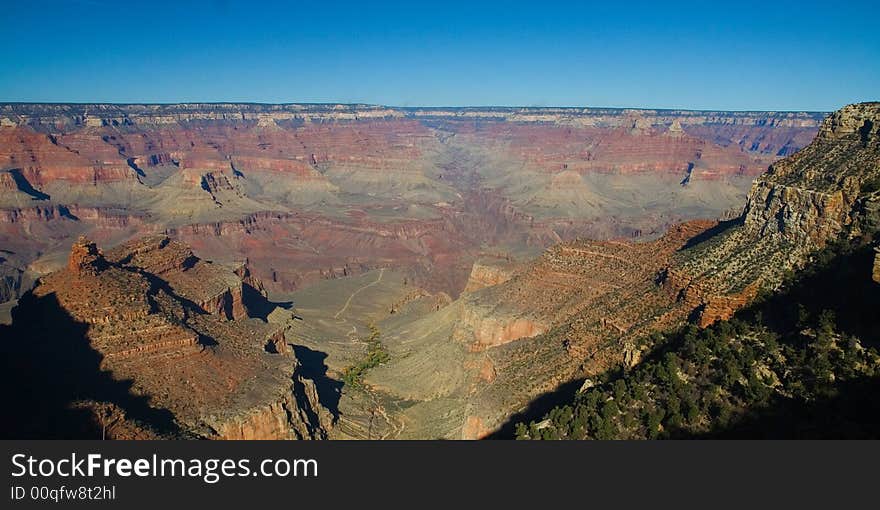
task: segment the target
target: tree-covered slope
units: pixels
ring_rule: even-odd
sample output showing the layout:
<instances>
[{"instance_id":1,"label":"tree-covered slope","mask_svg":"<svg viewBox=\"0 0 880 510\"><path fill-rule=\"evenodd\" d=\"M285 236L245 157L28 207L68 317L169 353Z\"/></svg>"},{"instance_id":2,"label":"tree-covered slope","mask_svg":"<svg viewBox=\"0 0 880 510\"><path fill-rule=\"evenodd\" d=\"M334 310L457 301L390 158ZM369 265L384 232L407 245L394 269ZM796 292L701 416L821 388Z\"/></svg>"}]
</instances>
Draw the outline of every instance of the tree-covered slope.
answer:
<instances>
[{"instance_id":1,"label":"tree-covered slope","mask_svg":"<svg viewBox=\"0 0 880 510\"><path fill-rule=\"evenodd\" d=\"M817 254L808 269L788 277L780 292L763 296L732 318L701 330L692 325L647 340L656 346L649 357L632 369L610 373L586 383L571 404L555 408L542 420L517 426L518 439L629 439L707 437L789 438L880 438L880 357L876 348L880 345L880 285L871 278L876 233L833 243Z\"/></svg>"}]
</instances>

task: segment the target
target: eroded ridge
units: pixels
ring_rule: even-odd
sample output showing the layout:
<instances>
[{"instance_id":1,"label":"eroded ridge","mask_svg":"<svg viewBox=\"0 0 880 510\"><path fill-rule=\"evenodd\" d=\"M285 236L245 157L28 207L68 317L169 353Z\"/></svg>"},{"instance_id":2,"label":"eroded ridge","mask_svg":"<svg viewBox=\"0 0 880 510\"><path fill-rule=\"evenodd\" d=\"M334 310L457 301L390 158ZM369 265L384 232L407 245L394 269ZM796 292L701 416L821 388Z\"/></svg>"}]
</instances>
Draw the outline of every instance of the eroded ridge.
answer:
<instances>
[{"instance_id":1,"label":"eroded ridge","mask_svg":"<svg viewBox=\"0 0 880 510\"><path fill-rule=\"evenodd\" d=\"M234 270L196 258L187 247L161 235L126 244L105 253L87 238L80 238L72 247L67 268L44 277L16 309L14 325L4 329L4 340L23 343L10 355L24 366L37 362L27 343L40 341L50 353L54 346L78 345L82 356L95 360L94 373L103 375L101 382L78 381L79 389L64 405L93 410L80 426L88 430L88 423L104 424L101 435L125 438L134 430L222 439L311 439L325 437L332 420L328 412L319 403L313 382L302 378L298 372L299 362L283 337L287 324L250 318L242 296L243 280ZM62 324L34 324L44 313L62 316L75 327ZM65 412L64 408L49 408L33 416ZM161 412L166 417L164 423L146 417ZM146 420L146 426L135 426L138 420ZM22 375L26 381L38 374ZM64 387L46 390L64 392Z\"/></svg>"}]
</instances>

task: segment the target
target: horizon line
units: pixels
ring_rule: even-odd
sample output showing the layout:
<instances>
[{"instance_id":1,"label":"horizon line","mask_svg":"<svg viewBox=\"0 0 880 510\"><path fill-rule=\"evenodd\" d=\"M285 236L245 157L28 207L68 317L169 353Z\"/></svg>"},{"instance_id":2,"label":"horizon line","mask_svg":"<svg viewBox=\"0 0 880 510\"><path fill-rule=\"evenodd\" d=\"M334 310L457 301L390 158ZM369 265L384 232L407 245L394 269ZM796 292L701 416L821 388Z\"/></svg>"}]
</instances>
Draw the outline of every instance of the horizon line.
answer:
<instances>
[{"instance_id":1,"label":"horizon line","mask_svg":"<svg viewBox=\"0 0 880 510\"><path fill-rule=\"evenodd\" d=\"M308 102L221 101L186 101L172 102L136 101L132 102L48 101L0 101L0 105L28 105L59 106L63 105L76 106L169 106L192 105L241 105L264 106L335 106L358 107L378 107L405 110L414 110L469 109L473 110L490 109L519 109L523 110L556 109L618 110L659 111L716 112L747 113L792 113L827 114L851 104L867 104L880 103L880 101L859 101L842 105L835 109L824 110L802 109L734 109L712 108L628 106L614 106L556 105L552 106L524 105L419 105L403 106L379 103L359 102Z\"/></svg>"}]
</instances>

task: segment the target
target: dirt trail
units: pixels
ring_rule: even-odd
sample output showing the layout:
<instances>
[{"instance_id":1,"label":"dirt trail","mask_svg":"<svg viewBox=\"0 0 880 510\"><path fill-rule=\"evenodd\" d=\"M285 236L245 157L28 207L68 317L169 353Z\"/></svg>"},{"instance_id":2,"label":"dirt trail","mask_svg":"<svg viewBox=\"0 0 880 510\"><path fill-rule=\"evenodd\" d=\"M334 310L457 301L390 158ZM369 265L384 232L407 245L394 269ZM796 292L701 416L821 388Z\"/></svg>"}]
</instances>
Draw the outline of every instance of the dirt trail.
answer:
<instances>
[{"instance_id":1,"label":"dirt trail","mask_svg":"<svg viewBox=\"0 0 880 510\"><path fill-rule=\"evenodd\" d=\"M348 298L344 305L334 316L335 319L339 319L340 315L344 313L350 305L353 298L362 291L379 283L380 283L384 274L385 268L381 268L378 278L374 281L363 286L354 291ZM338 322L347 322L344 318Z\"/></svg>"},{"instance_id":2,"label":"dirt trail","mask_svg":"<svg viewBox=\"0 0 880 510\"><path fill-rule=\"evenodd\" d=\"M386 423L389 426L390 430L379 439L382 440L395 439L399 438L402 433L405 429L405 423L402 419L399 423L387 413L386 409L380 402L379 396L372 390L368 388L365 388L367 393L372 401L374 406L373 408L377 413Z\"/></svg>"}]
</instances>

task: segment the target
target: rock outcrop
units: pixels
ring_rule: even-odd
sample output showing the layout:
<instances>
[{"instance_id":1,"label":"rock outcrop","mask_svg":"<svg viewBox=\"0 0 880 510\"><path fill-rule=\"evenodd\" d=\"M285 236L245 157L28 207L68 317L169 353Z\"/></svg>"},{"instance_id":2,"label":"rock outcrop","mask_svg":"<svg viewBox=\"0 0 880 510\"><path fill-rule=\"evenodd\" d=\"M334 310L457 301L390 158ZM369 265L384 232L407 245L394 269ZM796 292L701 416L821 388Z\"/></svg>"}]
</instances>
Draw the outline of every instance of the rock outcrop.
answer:
<instances>
[{"instance_id":1,"label":"rock outcrop","mask_svg":"<svg viewBox=\"0 0 880 510\"><path fill-rule=\"evenodd\" d=\"M699 288L706 316L702 324L729 317L734 310L751 300L758 288L772 289L780 284L785 273L804 266L812 253L842 235L858 235L876 221L877 183L880 178L880 137L877 133L877 122L880 118L880 102L846 106L827 118L814 142L796 154L774 164L753 185L741 217L730 222L727 229L684 251L679 258L677 273L680 288ZM723 313L712 312L712 300L734 304L720 307Z\"/></svg>"},{"instance_id":2,"label":"rock outcrop","mask_svg":"<svg viewBox=\"0 0 880 510\"><path fill-rule=\"evenodd\" d=\"M513 270L510 263L505 261L478 261L473 264L464 292L474 292L483 288L501 284L512 278Z\"/></svg>"},{"instance_id":3,"label":"rock outcrop","mask_svg":"<svg viewBox=\"0 0 880 510\"><path fill-rule=\"evenodd\" d=\"M243 288L245 284L240 275L233 270L200 260L195 256L190 248L163 235L139 239L129 243L112 254L114 258L142 269L164 280L175 294L190 301L206 312L230 320L247 318L247 311L243 302Z\"/></svg>"},{"instance_id":4,"label":"rock outcrop","mask_svg":"<svg viewBox=\"0 0 880 510\"><path fill-rule=\"evenodd\" d=\"M84 237L80 237L78 241L72 245L68 261L68 269L72 274L77 275L87 274L92 275L96 275L108 265L104 258L103 254L97 247L95 243L90 241Z\"/></svg>"},{"instance_id":5,"label":"rock outcrop","mask_svg":"<svg viewBox=\"0 0 880 510\"><path fill-rule=\"evenodd\" d=\"M233 270L196 258L187 247L162 236L135 241L104 252L85 237L73 244L66 269L45 276L13 312L13 325L2 331L7 355L22 367L40 365L40 352L52 359L51 350L79 346L78 357L97 360L91 373L85 361L78 367L77 400L92 402L79 408L93 412L79 423L112 421L121 438L131 436L140 423L160 436L187 436L226 439L316 439L325 437L332 418L319 402L313 382L302 378L298 360L284 340L283 326L248 317L241 291L243 282ZM10 378L19 377L36 392L63 393L51 380L42 381L41 371L25 372L11 368ZM57 397L46 396L45 403L36 402L29 405L46 406L33 414L32 418L57 415L69 428L53 432L67 435L72 430L62 417L74 402L60 406ZM35 341L44 342L46 351L32 351ZM42 317L65 317L41 325ZM106 389L121 386L127 380L130 387L123 391ZM101 414L107 406L121 411ZM125 427L118 426L120 421L135 420Z\"/></svg>"}]
</instances>

